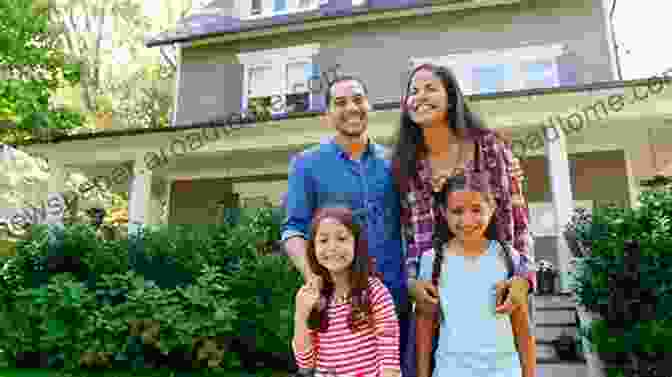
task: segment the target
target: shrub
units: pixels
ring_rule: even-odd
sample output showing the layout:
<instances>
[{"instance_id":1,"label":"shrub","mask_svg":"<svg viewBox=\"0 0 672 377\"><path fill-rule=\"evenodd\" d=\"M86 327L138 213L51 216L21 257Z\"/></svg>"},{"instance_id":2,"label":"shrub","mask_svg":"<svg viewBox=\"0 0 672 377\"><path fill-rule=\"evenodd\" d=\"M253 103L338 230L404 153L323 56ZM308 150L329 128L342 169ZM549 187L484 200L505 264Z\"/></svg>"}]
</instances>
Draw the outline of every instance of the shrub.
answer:
<instances>
[{"instance_id":1,"label":"shrub","mask_svg":"<svg viewBox=\"0 0 672 377\"><path fill-rule=\"evenodd\" d=\"M638 207L632 209L615 207L598 208L583 228L576 227L577 238L586 237L590 246L591 255L579 261L574 287L579 304L585 305L591 311L599 312L604 319L593 323L590 334L594 345L603 358L607 359L618 354L622 360L663 360L663 352L670 352L667 342L672 336L672 246L672 189L644 191L640 196ZM632 367L647 375L668 375L660 370L654 374L644 369L635 361Z\"/></svg>"},{"instance_id":2,"label":"shrub","mask_svg":"<svg viewBox=\"0 0 672 377\"><path fill-rule=\"evenodd\" d=\"M291 352L293 297L302 279L285 256L265 255L264 248L279 238L279 218L271 209L265 208L242 215L238 223L208 226L179 225L148 228L128 239L106 241L96 238L94 229L88 225L65 226L62 231L50 234L46 227L34 226L29 237L18 243L16 255L11 257L0 275L0 347L16 358L20 352L46 352L55 367L59 359L67 369L96 363L123 368L154 367L177 360L183 360L181 367L202 366L234 368L240 365L239 354L248 367L260 359L274 360L291 368Z\"/></svg>"}]
</instances>

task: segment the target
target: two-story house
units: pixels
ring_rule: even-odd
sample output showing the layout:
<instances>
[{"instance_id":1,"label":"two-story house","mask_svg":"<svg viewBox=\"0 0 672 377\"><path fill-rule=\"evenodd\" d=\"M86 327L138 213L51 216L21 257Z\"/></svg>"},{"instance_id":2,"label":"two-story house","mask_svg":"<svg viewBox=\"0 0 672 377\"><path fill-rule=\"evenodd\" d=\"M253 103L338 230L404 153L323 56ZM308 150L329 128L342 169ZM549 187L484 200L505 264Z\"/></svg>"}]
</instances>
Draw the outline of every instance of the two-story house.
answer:
<instances>
[{"instance_id":1,"label":"two-story house","mask_svg":"<svg viewBox=\"0 0 672 377\"><path fill-rule=\"evenodd\" d=\"M565 219L575 201L591 205L609 202L635 203L640 179L650 177L672 163L672 98L668 79L619 81L609 14L614 0L295 0L218 0L146 43L148 47L174 44L179 52L173 127L168 129L115 131L65 137L52 144L34 144L25 149L48 157L55 172L74 168L111 185L114 190L130 191L129 220L131 224L186 223L210 223L220 221L224 208L265 200L277 205L286 187L289 160L294 153L316 143L332 133L319 116L324 107L323 78L337 72L356 75L366 80L373 108L369 118L370 136L379 143L390 144L399 120L399 101L410 69L429 61L453 67L472 107L483 116L489 127L507 130L514 137L528 181L526 189L537 239L537 259L542 256L565 265L568 252L558 249L557 219ZM241 125L227 135L222 131L233 113L247 113L252 110L270 117ZM540 129L555 126L568 134L557 141L544 140ZM55 191L63 188L56 174L50 187Z\"/></svg>"}]
</instances>

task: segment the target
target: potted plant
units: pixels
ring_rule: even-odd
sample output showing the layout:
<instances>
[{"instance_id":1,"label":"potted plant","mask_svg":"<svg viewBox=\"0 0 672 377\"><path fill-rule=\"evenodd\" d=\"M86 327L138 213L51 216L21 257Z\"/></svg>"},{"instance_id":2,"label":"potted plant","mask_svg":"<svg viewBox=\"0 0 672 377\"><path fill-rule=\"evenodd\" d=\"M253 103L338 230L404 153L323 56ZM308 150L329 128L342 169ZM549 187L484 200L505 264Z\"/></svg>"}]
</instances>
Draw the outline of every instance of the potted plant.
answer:
<instances>
[{"instance_id":1,"label":"potted plant","mask_svg":"<svg viewBox=\"0 0 672 377\"><path fill-rule=\"evenodd\" d=\"M568 246L574 257L585 257L590 255L590 233L592 222L592 215L584 208L579 207L575 209L570 221L563 232L563 235L567 242Z\"/></svg>"},{"instance_id":2,"label":"potted plant","mask_svg":"<svg viewBox=\"0 0 672 377\"><path fill-rule=\"evenodd\" d=\"M556 351L556 353L561 360L565 360L569 361L578 360L578 352L577 348L576 339L572 336L566 331L562 331L564 332L557 338L552 341L552 343Z\"/></svg>"}]
</instances>

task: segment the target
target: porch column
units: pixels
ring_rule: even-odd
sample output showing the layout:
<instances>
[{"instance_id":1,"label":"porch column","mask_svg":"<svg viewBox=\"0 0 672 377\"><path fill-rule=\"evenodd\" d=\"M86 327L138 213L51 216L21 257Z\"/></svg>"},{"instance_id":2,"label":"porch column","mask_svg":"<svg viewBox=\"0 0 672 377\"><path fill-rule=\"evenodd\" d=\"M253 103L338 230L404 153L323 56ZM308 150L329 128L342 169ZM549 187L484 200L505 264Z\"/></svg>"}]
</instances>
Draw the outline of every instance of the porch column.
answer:
<instances>
[{"instance_id":1,"label":"porch column","mask_svg":"<svg viewBox=\"0 0 672 377\"><path fill-rule=\"evenodd\" d=\"M637 207L638 203L638 198L640 190L639 185L635 171L633 166L636 162L638 158L641 158L638 153L631 148L624 151L625 166L628 189L629 206L633 208Z\"/></svg>"},{"instance_id":2,"label":"porch column","mask_svg":"<svg viewBox=\"0 0 672 377\"><path fill-rule=\"evenodd\" d=\"M159 219L161 224L169 224L170 218L170 214L172 195L172 186L173 180L169 178L165 178L162 183L164 188L163 196L161 200L161 209Z\"/></svg>"},{"instance_id":3,"label":"porch column","mask_svg":"<svg viewBox=\"0 0 672 377\"><path fill-rule=\"evenodd\" d=\"M129 187L128 222L128 235L130 236L137 233L149 219L149 215L151 203L151 190L152 172L144 170L144 162L141 155L133 164L133 173L130 178Z\"/></svg>"},{"instance_id":4,"label":"porch column","mask_svg":"<svg viewBox=\"0 0 672 377\"><path fill-rule=\"evenodd\" d=\"M569 164L565 136L563 131L552 127L545 129L546 135L545 151L549 175L555 221L556 246L558 251L558 268L560 275L560 291L565 292L569 290L568 283L568 276L569 264L571 256L569 248L563 235L563 232L571 217L574 205L572 193Z\"/></svg>"}]
</instances>

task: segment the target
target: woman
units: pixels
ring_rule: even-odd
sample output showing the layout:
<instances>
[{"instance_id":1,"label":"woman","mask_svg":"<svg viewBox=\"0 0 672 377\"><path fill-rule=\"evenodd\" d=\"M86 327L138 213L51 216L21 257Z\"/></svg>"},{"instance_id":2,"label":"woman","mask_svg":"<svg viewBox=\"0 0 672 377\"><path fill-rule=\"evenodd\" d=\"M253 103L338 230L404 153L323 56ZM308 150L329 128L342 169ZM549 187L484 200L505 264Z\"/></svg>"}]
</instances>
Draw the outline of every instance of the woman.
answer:
<instances>
[{"instance_id":1,"label":"woman","mask_svg":"<svg viewBox=\"0 0 672 377\"><path fill-rule=\"evenodd\" d=\"M431 282L416 280L420 254L431 249L437 215L432 192L440 191L445 179L458 173L464 175L469 182L476 180L483 182L494 195L498 206L493 219L497 223L498 239L509 243L521 253L519 273L525 274L529 281L530 290L535 286L535 273L528 265L531 261L528 255L528 217L527 210L520 188L520 173L512 154L509 142L498 133L485 127L483 122L467 107L455 76L448 68L429 64L419 66L413 71L406 88L406 95L402 100L402 115L395 148L392 157L393 171L401 196L402 211L401 222L406 244L406 260L409 282L409 294L415 301L417 306L435 306L438 302L438 292ZM520 297L520 291L514 297Z\"/></svg>"}]
</instances>

